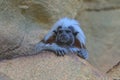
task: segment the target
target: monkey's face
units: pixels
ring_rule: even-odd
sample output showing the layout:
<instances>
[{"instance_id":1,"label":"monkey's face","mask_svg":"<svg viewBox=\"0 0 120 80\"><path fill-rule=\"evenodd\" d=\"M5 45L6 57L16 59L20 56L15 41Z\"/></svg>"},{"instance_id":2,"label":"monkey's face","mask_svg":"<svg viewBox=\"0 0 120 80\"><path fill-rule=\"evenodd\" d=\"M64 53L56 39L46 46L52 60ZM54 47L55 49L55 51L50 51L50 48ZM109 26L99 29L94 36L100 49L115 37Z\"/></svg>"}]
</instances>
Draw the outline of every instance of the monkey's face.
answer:
<instances>
[{"instance_id":1,"label":"monkey's face","mask_svg":"<svg viewBox=\"0 0 120 80\"><path fill-rule=\"evenodd\" d=\"M74 37L75 39L73 32L70 28L66 27L59 27L56 33L56 40L57 44L64 45L72 45L74 42Z\"/></svg>"}]
</instances>

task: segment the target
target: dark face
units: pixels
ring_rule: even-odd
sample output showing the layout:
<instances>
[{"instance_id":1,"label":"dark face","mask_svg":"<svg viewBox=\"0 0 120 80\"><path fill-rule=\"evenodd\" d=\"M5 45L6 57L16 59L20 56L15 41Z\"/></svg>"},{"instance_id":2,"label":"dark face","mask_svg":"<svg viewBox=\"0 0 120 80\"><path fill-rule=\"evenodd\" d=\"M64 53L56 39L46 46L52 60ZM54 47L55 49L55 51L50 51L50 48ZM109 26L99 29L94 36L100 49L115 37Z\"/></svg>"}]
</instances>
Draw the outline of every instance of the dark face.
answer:
<instances>
[{"instance_id":1,"label":"dark face","mask_svg":"<svg viewBox=\"0 0 120 80\"><path fill-rule=\"evenodd\" d=\"M57 44L64 45L70 45L74 44L74 37L75 39L73 32L70 28L62 27L58 27L58 29L56 35L56 40Z\"/></svg>"}]
</instances>

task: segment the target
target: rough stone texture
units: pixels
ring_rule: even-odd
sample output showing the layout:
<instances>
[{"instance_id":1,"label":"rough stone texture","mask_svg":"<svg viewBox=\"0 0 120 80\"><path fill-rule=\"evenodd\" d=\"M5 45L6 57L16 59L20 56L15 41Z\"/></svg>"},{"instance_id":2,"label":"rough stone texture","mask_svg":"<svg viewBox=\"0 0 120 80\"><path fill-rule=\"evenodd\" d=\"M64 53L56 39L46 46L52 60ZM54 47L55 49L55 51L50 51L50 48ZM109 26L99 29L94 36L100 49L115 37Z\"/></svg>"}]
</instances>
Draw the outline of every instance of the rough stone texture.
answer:
<instances>
[{"instance_id":1,"label":"rough stone texture","mask_svg":"<svg viewBox=\"0 0 120 80\"><path fill-rule=\"evenodd\" d=\"M11 56L15 55L15 58L19 53L19 55L28 54L32 54L31 50L33 47L32 45L39 41L41 39L38 37L41 33L42 38L43 36L48 31L43 29L43 28L49 27L50 29L52 23L58 19L64 16L72 17L73 18L76 14L78 8L80 8L80 6L81 0L66 0L68 1L60 0L59 1L57 0L52 1L48 0L16 0L1 0L0 3L0 38L0 46L1 50L0 51L0 59L6 58L6 55L9 55L8 58L11 58ZM72 8L74 10L69 10Z\"/></svg>"},{"instance_id":2,"label":"rough stone texture","mask_svg":"<svg viewBox=\"0 0 120 80\"><path fill-rule=\"evenodd\" d=\"M120 20L119 15L120 17L120 12L119 5L117 5L117 2L120 3L118 2L120 1L115 2L114 0L112 5L111 1L108 0L104 1L106 0L91 0L90 2L86 2L85 5L86 7L86 4L89 4L89 6L87 9L85 6L85 10L81 11L79 11L76 17L76 19L80 21L83 29L84 30L87 37L87 47L90 54L90 58L89 59L90 63L97 67L100 71L101 70L105 72L109 70L112 66L116 64L116 62L120 61L120 42L119 44L120 38L119 39L120 31ZM105 3L102 7L102 1L104 2L111 3L111 4L107 4L110 6L108 7L106 7ZM98 3L100 4L98 5L97 5L93 7L93 5L97 4ZM101 7L97 7L100 5L101 5ZM114 7L113 5L114 4L116 6ZM94 3L95 2L97 3ZM115 4L116 3L116 5Z\"/></svg>"},{"instance_id":3,"label":"rough stone texture","mask_svg":"<svg viewBox=\"0 0 120 80\"><path fill-rule=\"evenodd\" d=\"M84 3L84 8L86 8L88 10L93 10L98 11L102 9L103 10L108 11L106 10L116 9L120 9L120 4L119 6L120 1L118 0L82 0L86 3Z\"/></svg>"},{"instance_id":4,"label":"rough stone texture","mask_svg":"<svg viewBox=\"0 0 120 80\"><path fill-rule=\"evenodd\" d=\"M2 73L0 73L0 80L13 80L11 79L6 75Z\"/></svg>"},{"instance_id":5,"label":"rough stone texture","mask_svg":"<svg viewBox=\"0 0 120 80\"><path fill-rule=\"evenodd\" d=\"M120 62L117 63L117 64L107 71L107 74L113 78L113 80L120 80Z\"/></svg>"},{"instance_id":6,"label":"rough stone texture","mask_svg":"<svg viewBox=\"0 0 120 80\"><path fill-rule=\"evenodd\" d=\"M102 11L98 12L92 11L88 12L84 11L86 12L80 14L82 16L84 16L84 19L83 17L76 17L81 23L81 25L85 32L87 37L87 44L88 50L90 54L90 56L89 61L95 66L101 70L105 72L118 62L120 59L120 45L119 43L120 39L119 37L120 33L119 29L120 31L120 18L117 16L120 16L120 10L116 10L112 11ZM77 15L79 16L79 14Z\"/></svg>"},{"instance_id":7,"label":"rough stone texture","mask_svg":"<svg viewBox=\"0 0 120 80\"><path fill-rule=\"evenodd\" d=\"M93 67L86 61L80 58L75 55L66 55L63 57L58 57L52 53L42 52L44 53L42 53L38 55L26 57L18 58L11 60L6 60L0 63L1 69L0 67L0 72L4 72L6 74L13 80L112 80L106 76L102 73L98 71Z\"/></svg>"},{"instance_id":8,"label":"rough stone texture","mask_svg":"<svg viewBox=\"0 0 120 80\"><path fill-rule=\"evenodd\" d=\"M42 37L46 34L55 21L62 17L66 16L71 18L75 18L80 21L82 27L87 37L87 46L89 53L90 57L88 61L94 66L105 73L107 71L120 60L120 42L119 44L120 38L119 39L120 31L120 17L119 19L120 13L120 0L0 0L0 60L7 58L17 57L17 55L35 54L34 53L33 48L35 43L39 42ZM10 66L9 61L4 61L4 64L7 64L7 66ZM19 58L19 59L22 63L23 58ZM19 61L16 58L17 61L12 60L16 63ZM25 76L21 74L17 74L23 77ZM4 74L4 68L2 68L3 72ZM32 67L32 63L31 66L32 68L34 65L34 63ZM29 57L27 60L29 61ZM3 65L2 63L0 66ZM23 63L26 64L28 63Z\"/></svg>"}]
</instances>

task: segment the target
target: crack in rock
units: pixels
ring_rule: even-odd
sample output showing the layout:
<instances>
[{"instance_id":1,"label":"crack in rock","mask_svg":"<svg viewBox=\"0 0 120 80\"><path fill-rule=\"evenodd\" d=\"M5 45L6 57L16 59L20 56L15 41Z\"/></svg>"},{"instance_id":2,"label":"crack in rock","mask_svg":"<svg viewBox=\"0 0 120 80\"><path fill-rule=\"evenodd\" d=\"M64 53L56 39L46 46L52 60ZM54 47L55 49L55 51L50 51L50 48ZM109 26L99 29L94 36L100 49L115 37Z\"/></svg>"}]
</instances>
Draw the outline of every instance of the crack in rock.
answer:
<instances>
[{"instance_id":1,"label":"crack in rock","mask_svg":"<svg viewBox=\"0 0 120 80\"><path fill-rule=\"evenodd\" d=\"M112 7L108 7L98 8L88 8L84 10L87 11L94 11L98 12L101 11L105 11L116 10L120 9L120 6L115 7L117 6L110 6Z\"/></svg>"},{"instance_id":2,"label":"crack in rock","mask_svg":"<svg viewBox=\"0 0 120 80\"><path fill-rule=\"evenodd\" d=\"M8 59L10 55L11 56L13 55L8 53L15 51L13 50L15 50L20 48L24 40L24 35L23 37L19 43L19 44L12 48L8 48L7 50L0 52L0 60L4 59L2 58L7 58L8 56Z\"/></svg>"},{"instance_id":3,"label":"crack in rock","mask_svg":"<svg viewBox=\"0 0 120 80\"><path fill-rule=\"evenodd\" d=\"M120 65L120 60L119 62L106 72L107 73L111 72L112 70L113 69L114 69Z\"/></svg>"}]
</instances>

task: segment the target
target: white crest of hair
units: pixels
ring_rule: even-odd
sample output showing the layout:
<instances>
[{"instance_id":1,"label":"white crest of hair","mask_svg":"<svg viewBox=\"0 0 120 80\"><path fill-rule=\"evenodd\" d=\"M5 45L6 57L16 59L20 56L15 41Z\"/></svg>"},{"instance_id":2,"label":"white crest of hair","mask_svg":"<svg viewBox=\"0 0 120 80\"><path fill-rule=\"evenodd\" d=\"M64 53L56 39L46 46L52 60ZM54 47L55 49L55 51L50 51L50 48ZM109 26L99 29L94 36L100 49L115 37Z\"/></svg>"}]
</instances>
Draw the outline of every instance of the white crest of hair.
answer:
<instances>
[{"instance_id":1,"label":"white crest of hair","mask_svg":"<svg viewBox=\"0 0 120 80\"><path fill-rule=\"evenodd\" d=\"M44 38L45 41L47 41L50 37L54 35L54 32L53 32L55 29L56 31L59 26L66 27L73 26L76 32L79 32L76 37L79 41L85 45L86 38L85 37L84 33L81 28L79 23L77 23L79 22L74 19L69 18L65 17L65 18L60 19L54 24L52 28Z\"/></svg>"}]
</instances>

